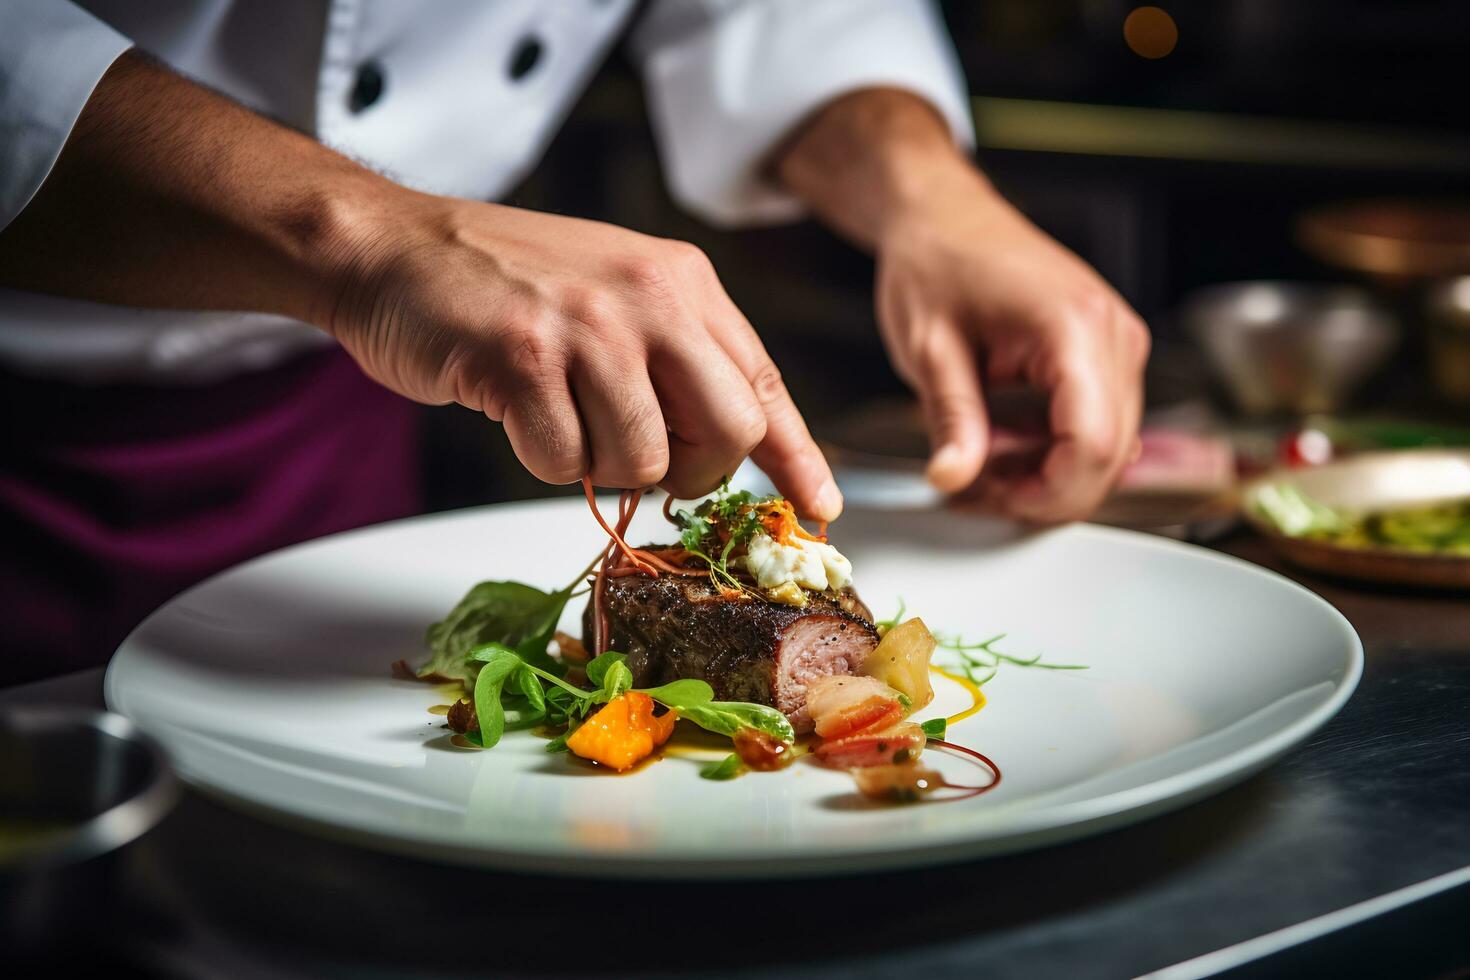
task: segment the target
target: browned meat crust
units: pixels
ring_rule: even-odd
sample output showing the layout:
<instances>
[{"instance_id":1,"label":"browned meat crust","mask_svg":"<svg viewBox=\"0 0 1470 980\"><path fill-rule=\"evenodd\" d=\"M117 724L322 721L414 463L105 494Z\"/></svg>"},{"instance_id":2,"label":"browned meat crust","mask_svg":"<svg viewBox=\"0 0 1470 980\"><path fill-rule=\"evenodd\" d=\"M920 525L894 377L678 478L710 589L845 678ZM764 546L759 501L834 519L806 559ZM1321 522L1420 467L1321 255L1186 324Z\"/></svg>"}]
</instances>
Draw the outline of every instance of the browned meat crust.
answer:
<instances>
[{"instance_id":1,"label":"browned meat crust","mask_svg":"<svg viewBox=\"0 0 1470 980\"><path fill-rule=\"evenodd\" d=\"M805 721L804 704L805 679L825 673L855 671L878 640L869 610L849 587L838 593L809 593L809 603L801 609L748 596L728 596L718 591L706 577L632 575L608 581L605 608L609 623L610 648L625 652L637 686L653 686L681 678L703 679L712 685L717 699L756 702L775 706L791 715L800 728ZM584 637L591 643L591 603L584 617Z\"/></svg>"}]
</instances>

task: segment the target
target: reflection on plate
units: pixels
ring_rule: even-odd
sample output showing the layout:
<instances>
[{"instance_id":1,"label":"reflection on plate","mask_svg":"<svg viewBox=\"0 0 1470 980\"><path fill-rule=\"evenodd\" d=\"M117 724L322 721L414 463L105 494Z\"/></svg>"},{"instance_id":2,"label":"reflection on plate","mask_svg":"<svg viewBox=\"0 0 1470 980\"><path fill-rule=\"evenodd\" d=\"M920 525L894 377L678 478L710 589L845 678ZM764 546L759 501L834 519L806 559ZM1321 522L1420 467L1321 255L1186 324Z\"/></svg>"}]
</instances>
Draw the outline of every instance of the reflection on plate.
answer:
<instances>
[{"instance_id":1,"label":"reflection on plate","mask_svg":"<svg viewBox=\"0 0 1470 980\"><path fill-rule=\"evenodd\" d=\"M207 790L294 825L392 850L469 863L544 872L633 876L791 876L948 862L1078 837L1180 805L1256 772L1321 725L1349 696L1361 670L1361 647L1347 622L1322 600L1272 573L1204 550L1127 532L1083 525L1026 535L1006 525L943 514L850 509L831 533L854 563L863 597L882 616L903 600L937 630L977 638L1007 632L1007 653L1088 664L1076 672L1002 670L987 687L988 706L952 728L949 738L993 757L1006 776L994 793L956 802L886 807L861 803L847 775L803 764L722 784L696 778L702 759L673 755L625 778L597 773L545 752L543 739L513 732L491 753L455 749L429 706L443 700L432 687L390 679L389 663L420 657L423 630L480 577L559 582L569 555L593 554L603 543L578 500L495 506L383 525L298 546L240 566L180 596L145 622L122 646L107 673L107 702L164 743L184 778ZM969 703L960 687L942 682L925 718ZM653 539L662 518L647 506L631 537Z\"/></svg>"}]
</instances>

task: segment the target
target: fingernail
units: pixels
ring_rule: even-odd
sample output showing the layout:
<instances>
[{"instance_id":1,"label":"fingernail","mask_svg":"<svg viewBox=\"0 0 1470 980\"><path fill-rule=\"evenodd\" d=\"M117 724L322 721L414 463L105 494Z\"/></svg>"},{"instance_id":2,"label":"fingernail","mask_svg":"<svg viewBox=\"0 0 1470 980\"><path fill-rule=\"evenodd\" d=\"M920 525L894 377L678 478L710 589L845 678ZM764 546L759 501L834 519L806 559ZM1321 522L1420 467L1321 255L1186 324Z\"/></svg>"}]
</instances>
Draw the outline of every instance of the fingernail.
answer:
<instances>
[{"instance_id":1,"label":"fingernail","mask_svg":"<svg viewBox=\"0 0 1470 980\"><path fill-rule=\"evenodd\" d=\"M832 479L828 479L816 494L814 508L818 520L835 520L840 514L843 508L843 497L836 484Z\"/></svg>"}]
</instances>

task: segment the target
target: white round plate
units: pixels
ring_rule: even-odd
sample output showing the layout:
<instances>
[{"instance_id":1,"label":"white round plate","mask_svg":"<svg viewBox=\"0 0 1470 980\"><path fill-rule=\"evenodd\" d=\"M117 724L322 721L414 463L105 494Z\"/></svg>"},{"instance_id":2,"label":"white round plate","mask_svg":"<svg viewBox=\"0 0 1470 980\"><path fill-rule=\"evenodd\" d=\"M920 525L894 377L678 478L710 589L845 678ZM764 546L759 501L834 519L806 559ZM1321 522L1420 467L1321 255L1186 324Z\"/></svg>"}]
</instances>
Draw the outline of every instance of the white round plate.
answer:
<instances>
[{"instance_id":1,"label":"white round plate","mask_svg":"<svg viewBox=\"0 0 1470 980\"><path fill-rule=\"evenodd\" d=\"M1019 849L1084 835L1175 807L1248 776L1309 735L1342 706L1362 672L1360 641L1343 617L1319 597L1266 570L1192 546L1087 524L1027 535L1001 524L943 514L849 509L832 536L853 561L859 592L881 618L902 600L936 631L978 639L1005 631L1002 651L1089 666L1073 673L1005 665L985 688L990 704L948 736L995 759L1005 778L992 793L952 802L880 807L857 798L851 777L802 762L780 772L716 783L698 778L699 760L676 755L619 778L544 752L544 739L517 731L491 751L455 748L430 707L446 700L433 686L390 678L393 660L421 660L423 632L479 580L512 578L548 588L563 586L605 542L580 500L561 500L491 507L382 525L307 543L243 564L188 591L151 616L120 646L106 677L106 701L164 744L185 780L242 805L332 835L422 856L528 871L619 876L790 876L940 863ZM653 499L643 503L631 539L669 539ZM959 686L941 681L926 718L969 703ZM984 782L983 771L931 750L954 781ZM582 600L573 600L562 626L578 633Z\"/></svg>"}]
</instances>

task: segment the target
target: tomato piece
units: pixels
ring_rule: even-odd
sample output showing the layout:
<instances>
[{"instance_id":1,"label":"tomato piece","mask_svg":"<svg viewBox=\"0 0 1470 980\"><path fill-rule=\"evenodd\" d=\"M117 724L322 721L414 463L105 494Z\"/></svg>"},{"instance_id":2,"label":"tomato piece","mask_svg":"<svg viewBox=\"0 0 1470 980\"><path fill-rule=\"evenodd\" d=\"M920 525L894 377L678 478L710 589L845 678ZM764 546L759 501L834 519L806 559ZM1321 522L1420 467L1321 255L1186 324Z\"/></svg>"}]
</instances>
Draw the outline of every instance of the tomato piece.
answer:
<instances>
[{"instance_id":1,"label":"tomato piece","mask_svg":"<svg viewBox=\"0 0 1470 980\"><path fill-rule=\"evenodd\" d=\"M873 677L857 675L830 675L813 679L806 687L806 704L809 713L814 720L839 711L846 706L857 704L873 697L881 697L896 701L900 698L899 692Z\"/></svg>"},{"instance_id":2,"label":"tomato piece","mask_svg":"<svg viewBox=\"0 0 1470 980\"><path fill-rule=\"evenodd\" d=\"M879 695L869 697L859 703L847 705L823 715L815 721L816 734L825 739L839 739L872 728L885 728L903 720L903 707L898 700Z\"/></svg>"},{"instance_id":3,"label":"tomato piece","mask_svg":"<svg viewBox=\"0 0 1470 980\"><path fill-rule=\"evenodd\" d=\"M920 725L905 722L882 729L870 729L844 738L824 741L813 751L813 755L824 764L837 768L854 768L900 764L919 757L927 738Z\"/></svg>"}]
</instances>

